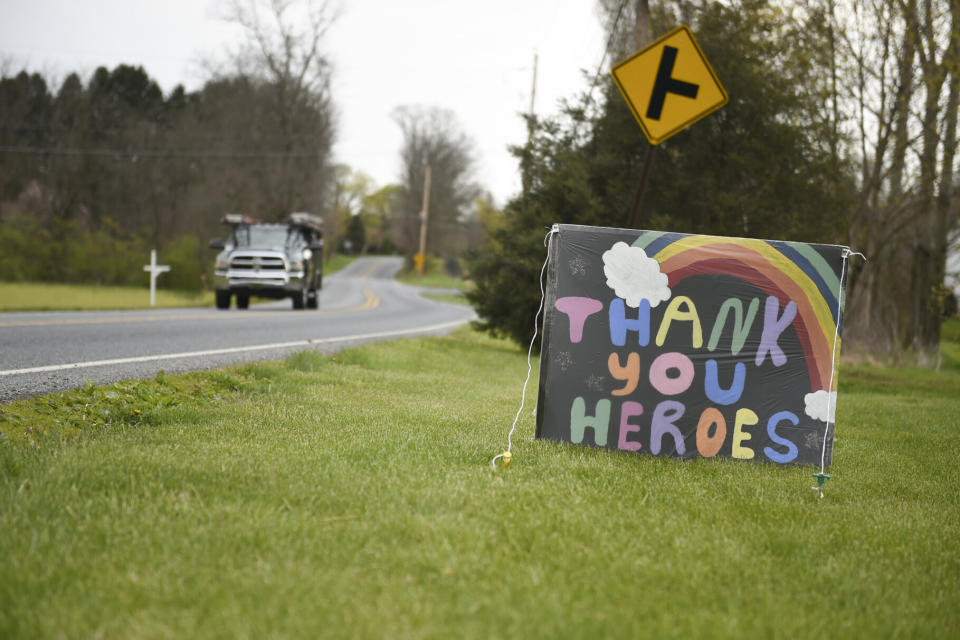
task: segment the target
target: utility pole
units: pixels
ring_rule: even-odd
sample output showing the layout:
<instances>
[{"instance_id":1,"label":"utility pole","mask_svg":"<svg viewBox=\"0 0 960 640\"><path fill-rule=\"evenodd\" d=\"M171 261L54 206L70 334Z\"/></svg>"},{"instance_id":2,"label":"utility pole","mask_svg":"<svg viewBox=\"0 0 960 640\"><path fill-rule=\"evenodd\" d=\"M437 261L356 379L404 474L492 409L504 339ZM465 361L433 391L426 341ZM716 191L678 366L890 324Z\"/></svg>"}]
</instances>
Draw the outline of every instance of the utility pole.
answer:
<instances>
[{"instance_id":1,"label":"utility pole","mask_svg":"<svg viewBox=\"0 0 960 640\"><path fill-rule=\"evenodd\" d=\"M420 238L418 259L416 259L419 276L424 276L424 267L426 256L426 246L429 211L429 200L431 180L431 167L428 163L425 170L423 201L422 210L420 215L421 219Z\"/></svg>"},{"instance_id":2,"label":"utility pole","mask_svg":"<svg viewBox=\"0 0 960 640\"><path fill-rule=\"evenodd\" d=\"M535 131L535 118L534 114L537 79L538 61L538 54L535 50L534 56L531 95L529 113L527 117L528 140L523 152L521 164L522 198L526 200L530 185L531 159L533 143L533 138Z\"/></svg>"},{"instance_id":3,"label":"utility pole","mask_svg":"<svg viewBox=\"0 0 960 640\"><path fill-rule=\"evenodd\" d=\"M538 54L535 50L534 56L532 80L531 97L529 114L532 119L534 112L537 81L538 61ZM530 131L530 137L532 137L532 131L533 127L531 123L528 127Z\"/></svg>"}]
</instances>

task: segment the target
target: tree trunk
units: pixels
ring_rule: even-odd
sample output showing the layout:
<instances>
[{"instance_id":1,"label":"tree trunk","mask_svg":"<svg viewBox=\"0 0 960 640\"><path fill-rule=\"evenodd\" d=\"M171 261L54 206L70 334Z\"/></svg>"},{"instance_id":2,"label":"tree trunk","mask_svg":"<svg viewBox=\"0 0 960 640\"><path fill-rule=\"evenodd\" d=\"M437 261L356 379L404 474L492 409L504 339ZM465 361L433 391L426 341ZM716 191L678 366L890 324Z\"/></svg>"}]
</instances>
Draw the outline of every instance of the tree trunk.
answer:
<instances>
[{"instance_id":1,"label":"tree trunk","mask_svg":"<svg viewBox=\"0 0 960 640\"><path fill-rule=\"evenodd\" d=\"M949 228L948 211L941 211L935 192L937 184L937 152L941 141L947 147L953 145L953 141L940 139L940 105L942 90L947 74L947 62L956 58L955 46L956 38L950 37L943 58L937 62L938 45L933 24L931 0L925 0L923 23L917 25L922 38L920 55L923 63L923 81L926 94L922 125L922 145L920 157L920 173L917 224L913 225L914 239L911 290L911 319L909 336L920 365L931 366L939 362L940 329L942 318L940 299L945 273L947 234ZM958 26L956 19L958 13L954 6L952 30L954 36ZM955 117L955 113L943 115L949 120ZM942 167L941 180L944 173L950 173Z\"/></svg>"},{"instance_id":2,"label":"tree trunk","mask_svg":"<svg viewBox=\"0 0 960 640\"><path fill-rule=\"evenodd\" d=\"M891 295L891 288L899 285L900 274L889 266L896 263L900 235L889 231L898 221L900 206L894 205L885 198L885 177L891 165L903 166L907 148L905 142L899 149L895 141L902 131L904 141L907 133L908 103L913 90L912 60L913 54L906 45L912 38L904 28L904 59L894 60L900 76L897 80L899 88L894 97L887 89L884 75L875 80L879 85L878 104L870 104L869 78L874 67L884 70L894 54L893 40L897 37L890 28L879 30L876 43L876 55L860 42L846 38L849 49L856 64L857 125L859 130L861 163L859 197L851 222L849 243L868 257L865 265L852 264L849 285L849 310L846 321L845 345L855 352L886 357L897 357L901 341L898 337L897 303L902 303L903 296ZM881 118L874 129L876 138L869 147L872 112ZM890 14L887 18L893 24L894 17ZM891 145L895 149L891 158Z\"/></svg>"},{"instance_id":3,"label":"tree trunk","mask_svg":"<svg viewBox=\"0 0 960 640\"><path fill-rule=\"evenodd\" d=\"M643 48L652 41L651 33L650 18L649 0L635 0L635 47L638 51Z\"/></svg>"},{"instance_id":4,"label":"tree trunk","mask_svg":"<svg viewBox=\"0 0 960 640\"><path fill-rule=\"evenodd\" d=\"M913 70L916 51L916 29L911 28L908 20L907 26L904 30L902 53L899 63L899 73L894 120L894 148L890 176L890 186L891 200L899 203L903 197L903 177L909 134L908 118L909 114L909 105L912 99L914 86ZM911 14L915 14L916 6L916 0L909 0L906 11Z\"/></svg>"}]
</instances>

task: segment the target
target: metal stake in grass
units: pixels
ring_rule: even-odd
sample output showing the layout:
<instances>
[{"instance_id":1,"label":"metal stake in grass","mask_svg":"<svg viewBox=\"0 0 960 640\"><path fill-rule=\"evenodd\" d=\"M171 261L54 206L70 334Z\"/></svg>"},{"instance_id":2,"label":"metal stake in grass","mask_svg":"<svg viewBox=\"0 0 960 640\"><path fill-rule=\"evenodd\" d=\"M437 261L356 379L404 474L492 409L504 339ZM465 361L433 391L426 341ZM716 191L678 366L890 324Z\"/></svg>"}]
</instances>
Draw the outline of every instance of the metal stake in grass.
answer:
<instances>
[{"instance_id":1,"label":"metal stake in grass","mask_svg":"<svg viewBox=\"0 0 960 640\"><path fill-rule=\"evenodd\" d=\"M831 478L831 476L822 472L812 474L812 476L817 479L817 486L812 487L813 490L818 491L819 496L822 500L823 496L823 486L827 480Z\"/></svg>"}]
</instances>

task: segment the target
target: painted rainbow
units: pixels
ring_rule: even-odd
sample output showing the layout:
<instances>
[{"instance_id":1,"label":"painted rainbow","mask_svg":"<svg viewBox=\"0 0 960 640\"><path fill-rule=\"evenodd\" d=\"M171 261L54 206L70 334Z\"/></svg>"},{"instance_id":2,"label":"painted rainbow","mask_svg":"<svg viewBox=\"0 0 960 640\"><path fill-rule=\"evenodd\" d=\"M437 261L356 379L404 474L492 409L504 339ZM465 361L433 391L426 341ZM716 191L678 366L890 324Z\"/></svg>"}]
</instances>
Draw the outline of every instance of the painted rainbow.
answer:
<instances>
[{"instance_id":1,"label":"painted rainbow","mask_svg":"<svg viewBox=\"0 0 960 640\"><path fill-rule=\"evenodd\" d=\"M843 312L842 283L823 257L809 244L791 242L658 232L643 232L632 245L641 248L659 263L663 273L667 275L671 289L690 276L709 274L727 274L738 278L782 300L793 300L798 307L793 325L804 351L811 383L811 391L826 390L829 384L836 388L835 377L831 376L834 355L839 356L841 338L839 328Z\"/></svg>"}]
</instances>

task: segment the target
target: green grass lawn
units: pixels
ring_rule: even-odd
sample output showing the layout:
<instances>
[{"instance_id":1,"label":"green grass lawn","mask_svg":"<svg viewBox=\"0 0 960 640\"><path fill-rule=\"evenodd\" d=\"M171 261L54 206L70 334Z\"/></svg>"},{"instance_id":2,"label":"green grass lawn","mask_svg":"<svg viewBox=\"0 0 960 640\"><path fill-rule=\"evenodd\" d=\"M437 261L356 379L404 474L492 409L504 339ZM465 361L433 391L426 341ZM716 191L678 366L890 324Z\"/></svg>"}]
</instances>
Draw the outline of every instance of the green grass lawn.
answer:
<instances>
[{"instance_id":1,"label":"green grass lawn","mask_svg":"<svg viewBox=\"0 0 960 640\"><path fill-rule=\"evenodd\" d=\"M610 638L653 637L956 637L960 632L960 429L960 362L946 360L941 372L848 367L842 371L835 459L823 501L811 490L813 469L715 460L684 462L533 441L533 418L527 409L515 436L513 466L493 472L488 461L503 449L526 369L523 350L465 329L450 337L361 347L333 357L301 352L286 361L76 390L0 407L0 637L49 638L475 637Z\"/></svg>"},{"instance_id":2,"label":"green grass lawn","mask_svg":"<svg viewBox=\"0 0 960 640\"><path fill-rule=\"evenodd\" d=\"M333 274L342 269L357 259L362 256L339 254L333 254L329 260L324 260L323 268L324 276L328 276Z\"/></svg>"},{"instance_id":3,"label":"green grass lawn","mask_svg":"<svg viewBox=\"0 0 960 640\"><path fill-rule=\"evenodd\" d=\"M470 307L470 303L465 296L452 294L439 293L433 293L428 291L421 294L424 297L442 302L464 305Z\"/></svg>"},{"instance_id":4,"label":"green grass lawn","mask_svg":"<svg viewBox=\"0 0 960 640\"><path fill-rule=\"evenodd\" d=\"M396 279L404 283L413 285L440 288L447 288L465 290L469 287L463 279L450 276L442 272L435 272L425 273L422 277L414 270L410 271L402 271L397 275Z\"/></svg>"},{"instance_id":5,"label":"green grass lawn","mask_svg":"<svg viewBox=\"0 0 960 640\"><path fill-rule=\"evenodd\" d=\"M462 278L452 276L445 272L442 260L434 256L429 256L425 265L425 273L421 276L414 267L412 260L408 258L403 267L396 275L396 279L401 282L413 285L438 288L456 289L462 291L468 291L473 284Z\"/></svg>"},{"instance_id":6,"label":"green grass lawn","mask_svg":"<svg viewBox=\"0 0 960 640\"><path fill-rule=\"evenodd\" d=\"M96 310L119 310L149 308L149 287L130 287L37 283L0 283L0 311ZM156 294L157 308L177 307L213 306L213 292L182 292L157 289Z\"/></svg>"},{"instance_id":7,"label":"green grass lawn","mask_svg":"<svg viewBox=\"0 0 960 640\"><path fill-rule=\"evenodd\" d=\"M149 309L149 287L128 287L41 283L0 283L0 311L104 310ZM185 292L156 289L157 308L214 306L214 292ZM336 254L324 266L324 275L332 275L357 258Z\"/></svg>"}]
</instances>

